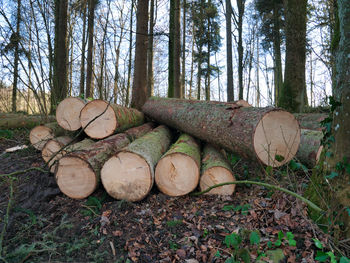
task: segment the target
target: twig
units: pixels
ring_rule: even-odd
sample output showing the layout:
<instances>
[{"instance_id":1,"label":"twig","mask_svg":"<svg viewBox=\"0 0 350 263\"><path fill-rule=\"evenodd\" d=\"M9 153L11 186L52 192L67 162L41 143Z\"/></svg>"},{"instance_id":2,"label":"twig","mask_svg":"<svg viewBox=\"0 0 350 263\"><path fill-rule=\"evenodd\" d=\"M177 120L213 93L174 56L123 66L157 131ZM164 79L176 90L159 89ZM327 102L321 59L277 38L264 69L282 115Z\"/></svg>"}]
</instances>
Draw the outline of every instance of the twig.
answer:
<instances>
[{"instance_id":1,"label":"twig","mask_svg":"<svg viewBox=\"0 0 350 263\"><path fill-rule=\"evenodd\" d=\"M210 187L203 191L191 194L194 196L199 196L206 193L215 188L226 185L235 184L253 184L258 185L277 190L284 192L293 196L307 204L312 208L319 212L323 212L323 210L312 202L302 196L287 189L278 186L260 182L246 180L240 181L227 182L214 185Z\"/></svg>"},{"instance_id":2,"label":"twig","mask_svg":"<svg viewBox=\"0 0 350 263\"><path fill-rule=\"evenodd\" d=\"M42 172L47 173L47 170L44 169L40 167L32 167L25 170L17 171L11 173L5 174L0 174L0 177L10 177L21 174L29 172L33 170L36 170Z\"/></svg>"}]
</instances>

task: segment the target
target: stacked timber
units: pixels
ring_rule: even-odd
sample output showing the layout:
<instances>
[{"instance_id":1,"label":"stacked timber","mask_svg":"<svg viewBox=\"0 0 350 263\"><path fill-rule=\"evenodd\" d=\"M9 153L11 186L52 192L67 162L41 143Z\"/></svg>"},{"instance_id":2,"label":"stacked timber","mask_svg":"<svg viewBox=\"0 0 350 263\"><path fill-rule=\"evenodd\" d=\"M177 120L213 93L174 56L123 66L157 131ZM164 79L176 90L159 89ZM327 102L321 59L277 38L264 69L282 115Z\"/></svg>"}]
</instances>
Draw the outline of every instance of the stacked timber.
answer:
<instances>
[{"instance_id":1,"label":"stacked timber","mask_svg":"<svg viewBox=\"0 0 350 263\"><path fill-rule=\"evenodd\" d=\"M193 191L197 187L200 176L200 162L201 158L200 153L200 147L194 138L186 134L182 134L169 150L162 157L158 163L155 170L155 181L158 188L161 192L170 196L180 196L185 195Z\"/></svg>"},{"instance_id":2,"label":"stacked timber","mask_svg":"<svg viewBox=\"0 0 350 263\"><path fill-rule=\"evenodd\" d=\"M301 128L304 129L315 130L322 131L321 122L328 117L328 114L326 113L295 113L294 115L297 119L299 122Z\"/></svg>"},{"instance_id":3,"label":"stacked timber","mask_svg":"<svg viewBox=\"0 0 350 263\"><path fill-rule=\"evenodd\" d=\"M57 122L60 126L66 130L73 131L75 131L81 128L81 123L79 118L80 116L80 112L87 102L84 100L80 98L74 97L69 97L60 102L56 110L56 116Z\"/></svg>"},{"instance_id":4,"label":"stacked timber","mask_svg":"<svg viewBox=\"0 0 350 263\"><path fill-rule=\"evenodd\" d=\"M152 188L154 181L154 168L159 160L168 148L171 142L171 132L166 126L161 125L145 135L137 139L125 148L121 150L115 155L106 161L101 171L101 180L105 189L109 195L116 199L121 199L131 201L139 201L146 197Z\"/></svg>"},{"instance_id":5,"label":"stacked timber","mask_svg":"<svg viewBox=\"0 0 350 263\"><path fill-rule=\"evenodd\" d=\"M42 150L47 141L56 137L57 137L69 134L67 133L69 132L65 130L56 123L58 122L51 122L53 123L49 123L42 125L37 126L30 131L29 138L30 142L33 146L34 148L38 150Z\"/></svg>"},{"instance_id":6,"label":"stacked timber","mask_svg":"<svg viewBox=\"0 0 350 263\"><path fill-rule=\"evenodd\" d=\"M84 129L85 133L90 137L96 139L100 139L105 138L117 132L121 132L129 128L134 127L140 125L144 123L144 117L143 113L135 109L123 107L115 104L111 104L103 100L93 100L85 105L82 109L80 115L80 121L81 125Z\"/></svg>"},{"instance_id":7,"label":"stacked timber","mask_svg":"<svg viewBox=\"0 0 350 263\"><path fill-rule=\"evenodd\" d=\"M226 158L222 155L220 151L210 144L206 144L203 150L203 155L201 169L200 190L203 191L212 186L217 184L236 181L231 169L231 166ZM206 194L229 195L233 195L236 185L232 184L218 187L211 190Z\"/></svg>"},{"instance_id":8,"label":"stacked timber","mask_svg":"<svg viewBox=\"0 0 350 263\"><path fill-rule=\"evenodd\" d=\"M158 122L166 124L174 128L187 133L193 136L238 154L243 157L258 160L262 163L274 167L278 167L283 165L290 161L295 155L298 149L300 141L300 130L298 122L292 114L281 109L271 108L265 108L243 107L235 103L228 103L197 101L178 99L156 98L150 98L144 105L142 109L146 115Z\"/></svg>"},{"instance_id":9,"label":"stacked timber","mask_svg":"<svg viewBox=\"0 0 350 263\"><path fill-rule=\"evenodd\" d=\"M301 129L301 141L300 146L296 155L297 159L304 164L309 168L313 168L318 162L320 158L321 153L323 149L323 146L321 145L321 141L323 137L323 133L319 130L315 130Z\"/></svg>"}]
</instances>

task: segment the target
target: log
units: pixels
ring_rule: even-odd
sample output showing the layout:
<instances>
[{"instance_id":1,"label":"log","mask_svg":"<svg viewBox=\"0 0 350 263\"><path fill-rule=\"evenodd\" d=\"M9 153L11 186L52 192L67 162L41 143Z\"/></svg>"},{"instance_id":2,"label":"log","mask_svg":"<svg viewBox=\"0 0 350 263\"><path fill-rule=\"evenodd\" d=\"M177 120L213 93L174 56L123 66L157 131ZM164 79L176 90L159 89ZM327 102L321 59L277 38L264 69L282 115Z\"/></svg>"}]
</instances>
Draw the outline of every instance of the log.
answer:
<instances>
[{"instance_id":1,"label":"log","mask_svg":"<svg viewBox=\"0 0 350 263\"><path fill-rule=\"evenodd\" d=\"M42 157L46 163L48 163L49 168L51 173L54 173L57 161L59 159L67 152L64 150L60 152L61 147L62 148L73 140L72 137L66 136L62 136L60 137L54 138L47 141L42 150ZM58 152L59 152L55 157L54 156L51 160L51 157L57 153Z\"/></svg>"},{"instance_id":2,"label":"log","mask_svg":"<svg viewBox=\"0 0 350 263\"><path fill-rule=\"evenodd\" d=\"M88 125L85 129L85 133L90 137L96 139L101 139L110 136L116 132L120 132L124 131L129 128L133 127L138 126L144 123L144 117L143 113L135 109L123 107L115 104L109 104L105 101L101 100L93 100L85 105L81 112L80 117L80 121L83 128ZM101 116L98 115L102 114ZM98 118L95 117L99 116ZM95 120L92 122L90 121ZM89 121L90 123L88 126Z\"/></svg>"},{"instance_id":3,"label":"log","mask_svg":"<svg viewBox=\"0 0 350 263\"><path fill-rule=\"evenodd\" d=\"M154 167L163 154L165 153L169 146L171 141L171 134L169 129L166 126L162 125L156 128L152 131L141 137L136 140L108 160L104 165L101 171L101 180L105 189L109 195L116 199L121 199L131 201L138 201L143 199L150 191L154 183Z\"/></svg>"},{"instance_id":4,"label":"log","mask_svg":"<svg viewBox=\"0 0 350 263\"><path fill-rule=\"evenodd\" d=\"M75 131L81 128L81 125L79 117L80 117L80 112L87 102L87 101L77 97L68 97L59 103L56 110L56 115L57 123L63 128L70 131Z\"/></svg>"},{"instance_id":5,"label":"log","mask_svg":"<svg viewBox=\"0 0 350 263\"><path fill-rule=\"evenodd\" d=\"M133 141L142 136L145 134L145 130L151 131L156 126L155 123L151 122L148 122L143 125L129 129L124 132L126 134L130 141Z\"/></svg>"},{"instance_id":6,"label":"log","mask_svg":"<svg viewBox=\"0 0 350 263\"><path fill-rule=\"evenodd\" d=\"M304 164L309 168L313 168L318 162L322 151L323 150L323 146L321 145L321 141L323 137L323 133L321 131L313 130L301 129L301 142L297 153L296 156L299 161Z\"/></svg>"},{"instance_id":7,"label":"log","mask_svg":"<svg viewBox=\"0 0 350 263\"><path fill-rule=\"evenodd\" d=\"M222 183L235 181L235 178L232 172L231 167L228 161L220 151L219 151L213 146L209 144L206 144L203 150L203 156L201 168L200 190L203 191L212 186L218 184ZM226 195L233 195L235 188L235 184L226 185L215 188L209 191L207 194Z\"/></svg>"},{"instance_id":8,"label":"log","mask_svg":"<svg viewBox=\"0 0 350 263\"><path fill-rule=\"evenodd\" d=\"M229 103L198 101L177 99L157 98L150 98L143 106L143 112L152 119L187 133L198 138L238 154L243 157L258 160L266 165L278 167L290 161L295 155L299 146L300 140L300 130L298 122L292 114L281 109L267 108L243 107L234 103Z\"/></svg>"},{"instance_id":9,"label":"log","mask_svg":"<svg viewBox=\"0 0 350 263\"><path fill-rule=\"evenodd\" d=\"M39 125L42 125L46 123L54 122L55 120L55 116L49 115L50 116L36 115L26 115L22 114L12 113L4 114L6 113L1 113L0 118L0 128L3 129L7 129L26 128L31 129Z\"/></svg>"},{"instance_id":10,"label":"log","mask_svg":"<svg viewBox=\"0 0 350 263\"><path fill-rule=\"evenodd\" d=\"M57 124L57 122L51 122L53 123L49 123L42 125L37 126L30 131L29 138L30 142L33 146L35 148L38 150L42 150L47 141L56 137L69 134L64 129Z\"/></svg>"},{"instance_id":11,"label":"log","mask_svg":"<svg viewBox=\"0 0 350 263\"><path fill-rule=\"evenodd\" d=\"M320 122L324 120L324 119L328 117L328 114L326 113L296 113L293 115L297 118L298 122L299 120L300 128L304 129L308 129L321 131L323 129L321 126Z\"/></svg>"},{"instance_id":12,"label":"log","mask_svg":"<svg viewBox=\"0 0 350 263\"><path fill-rule=\"evenodd\" d=\"M61 191L66 195L74 199L82 199L88 197L97 188L100 178L100 173L102 166L106 160L116 153L116 151L128 145L130 141L125 133L121 133L109 137L94 143L93 143L88 139L73 145L66 150L70 152L65 155L58 161L58 165L55 174L56 181ZM143 125L143 133L139 131L138 134L141 136L151 130L149 125ZM139 127L131 129L137 129L142 130L142 128Z\"/></svg>"},{"instance_id":13,"label":"log","mask_svg":"<svg viewBox=\"0 0 350 263\"><path fill-rule=\"evenodd\" d=\"M158 163L155 170L155 181L159 190L165 194L171 196L180 196L188 194L196 188L199 182L200 174L200 147L193 137L183 133L172 146L162 157Z\"/></svg>"}]
</instances>

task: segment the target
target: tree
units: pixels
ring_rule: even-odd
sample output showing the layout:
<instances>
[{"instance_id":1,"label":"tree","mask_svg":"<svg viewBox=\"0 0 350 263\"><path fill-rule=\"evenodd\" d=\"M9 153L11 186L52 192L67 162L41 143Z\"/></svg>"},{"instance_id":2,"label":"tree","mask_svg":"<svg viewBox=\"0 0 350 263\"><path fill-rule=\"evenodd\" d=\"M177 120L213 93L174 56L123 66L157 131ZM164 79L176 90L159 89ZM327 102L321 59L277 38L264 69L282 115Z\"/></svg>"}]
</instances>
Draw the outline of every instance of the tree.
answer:
<instances>
[{"instance_id":1,"label":"tree","mask_svg":"<svg viewBox=\"0 0 350 263\"><path fill-rule=\"evenodd\" d=\"M148 74L147 89L147 94L149 97L154 95L153 94L154 83L153 72L153 49L154 29L154 12L155 14L154 7L154 0L151 0L150 5L150 14L149 27L149 31L148 48L147 53L148 59L147 57L148 62L147 71L148 71L147 76Z\"/></svg>"},{"instance_id":2,"label":"tree","mask_svg":"<svg viewBox=\"0 0 350 263\"><path fill-rule=\"evenodd\" d=\"M80 73L79 94L80 96L84 96L85 94L85 60L86 40L86 20L87 4L87 0L83 0L82 2L82 6L80 8L82 9L81 13L83 22L83 26L82 30L83 30L82 34L81 49L81 54Z\"/></svg>"},{"instance_id":3,"label":"tree","mask_svg":"<svg viewBox=\"0 0 350 263\"><path fill-rule=\"evenodd\" d=\"M20 33L21 13L21 0L17 0L17 9L16 26L16 30L15 34L11 35L16 37L14 44L15 42L14 62L14 74L13 72L14 77L12 91L12 111L16 113L16 105L17 93L18 73L19 49Z\"/></svg>"},{"instance_id":4,"label":"tree","mask_svg":"<svg viewBox=\"0 0 350 263\"><path fill-rule=\"evenodd\" d=\"M63 100L67 95L67 85L68 81L67 76L67 57L68 53L67 40L67 16L68 0L55 0L55 29L54 50L53 73L53 85L51 93L51 112L54 112L55 108L61 100Z\"/></svg>"},{"instance_id":5,"label":"tree","mask_svg":"<svg viewBox=\"0 0 350 263\"><path fill-rule=\"evenodd\" d=\"M92 98L94 94L93 93L93 50L94 42L93 44L94 34L94 28L95 12L97 1L98 0L88 0L88 7L89 11L88 16L88 49L86 77L86 98Z\"/></svg>"},{"instance_id":6,"label":"tree","mask_svg":"<svg viewBox=\"0 0 350 263\"><path fill-rule=\"evenodd\" d=\"M285 70L283 87L279 96L279 106L284 108L293 112L302 112L307 103L307 98L305 78L306 45L306 16L307 0L285 0L285 11L286 21L285 23L286 47Z\"/></svg>"},{"instance_id":7,"label":"tree","mask_svg":"<svg viewBox=\"0 0 350 263\"><path fill-rule=\"evenodd\" d=\"M237 0L238 16L239 17L235 17L236 22L238 31L238 41L237 45L238 59L238 67L239 87L239 100L243 99L243 51L244 53L243 45L243 41L242 37L243 31L243 20L245 9L245 0Z\"/></svg>"},{"instance_id":8,"label":"tree","mask_svg":"<svg viewBox=\"0 0 350 263\"><path fill-rule=\"evenodd\" d=\"M232 55L232 29L231 25L232 13L232 7L231 2L230 0L226 0L226 10L225 14L226 24L226 56L227 76L227 102L234 101L234 97L233 76Z\"/></svg>"},{"instance_id":9,"label":"tree","mask_svg":"<svg viewBox=\"0 0 350 263\"><path fill-rule=\"evenodd\" d=\"M126 107L127 106L129 106L130 87L131 85L131 77L132 59L132 52L133 34L133 18L134 4L134 0L131 0L130 16L130 20L129 47L128 67L127 86L125 102Z\"/></svg>"},{"instance_id":10,"label":"tree","mask_svg":"<svg viewBox=\"0 0 350 263\"><path fill-rule=\"evenodd\" d=\"M135 108L140 110L143 105L147 99L147 52L148 30L148 0L138 0L136 17L137 21L136 28L136 41L134 70L133 87L131 106Z\"/></svg>"}]
</instances>

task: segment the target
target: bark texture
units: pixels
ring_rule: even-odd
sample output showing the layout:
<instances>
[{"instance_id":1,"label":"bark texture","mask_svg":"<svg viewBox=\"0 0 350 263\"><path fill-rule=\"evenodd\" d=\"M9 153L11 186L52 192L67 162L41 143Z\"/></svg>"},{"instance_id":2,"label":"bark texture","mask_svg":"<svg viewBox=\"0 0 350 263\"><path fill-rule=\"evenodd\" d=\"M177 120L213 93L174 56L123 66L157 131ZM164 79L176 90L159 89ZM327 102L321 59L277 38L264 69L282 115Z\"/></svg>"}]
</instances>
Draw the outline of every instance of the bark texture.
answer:
<instances>
[{"instance_id":1,"label":"bark texture","mask_svg":"<svg viewBox=\"0 0 350 263\"><path fill-rule=\"evenodd\" d=\"M168 195L173 196L181 196L189 193L197 187L200 176L200 147L194 138L186 134L182 134L172 146L162 157L156 166L155 175L155 181L159 190Z\"/></svg>"},{"instance_id":2,"label":"bark texture","mask_svg":"<svg viewBox=\"0 0 350 263\"><path fill-rule=\"evenodd\" d=\"M322 129L321 124L320 122L324 120L324 119L328 117L328 114L324 113L296 113L294 115L299 122L301 128L304 129L318 130L321 131Z\"/></svg>"},{"instance_id":3,"label":"bark texture","mask_svg":"<svg viewBox=\"0 0 350 263\"><path fill-rule=\"evenodd\" d=\"M142 136L147 132L151 131L155 126L155 123L151 122L150 122L143 124L143 125L126 130L125 133L131 142Z\"/></svg>"},{"instance_id":4,"label":"bark texture","mask_svg":"<svg viewBox=\"0 0 350 263\"><path fill-rule=\"evenodd\" d=\"M319 159L323 146L321 146L321 141L323 137L323 133L320 131L314 130L310 130L302 129L301 132L301 140L300 145L298 151L296 155L297 159L304 164L309 168L313 168L317 163Z\"/></svg>"},{"instance_id":5,"label":"bark texture","mask_svg":"<svg viewBox=\"0 0 350 263\"><path fill-rule=\"evenodd\" d=\"M144 113L158 122L163 123L187 133L200 139L214 144L239 154L243 157L253 158L262 161L264 164L278 167L289 161L295 154L299 145L300 137L300 131L299 126L295 118L289 113L279 109L266 108L243 107L233 103L209 102L176 99L156 98L150 98L143 107ZM284 158L278 158L279 155Z\"/></svg>"},{"instance_id":6,"label":"bark texture","mask_svg":"<svg viewBox=\"0 0 350 263\"><path fill-rule=\"evenodd\" d=\"M228 182L235 181L235 178L232 173L231 167L227 159L213 146L207 143L203 149L203 155L201 169L200 190L203 191L209 187L218 184ZM235 189L235 185L224 185L226 186L221 186L211 190L207 194L218 194L229 195L233 194Z\"/></svg>"},{"instance_id":7,"label":"bark texture","mask_svg":"<svg viewBox=\"0 0 350 263\"><path fill-rule=\"evenodd\" d=\"M128 108L114 104L109 104L105 101L101 100L93 100L85 105L85 107L81 110L80 119L81 124L84 129L85 133L91 138L100 139L108 137L116 132L120 132L124 131L129 128L141 125L144 121L144 117L143 113L137 110L132 108ZM100 116L97 118L95 117Z\"/></svg>"},{"instance_id":8,"label":"bark texture","mask_svg":"<svg viewBox=\"0 0 350 263\"><path fill-rule=\"evenodd\" d=\"M51 115L47 116L37 115L33 115L11 114L5 114L1 113L0 116L0 128L2 129L6 129L27 128L33 128L39 125L55 121L55 116Z\"/></svg>"},{"instance_id":9,"label":"bark texture","mask_svg":"<svg viewBox=\"0 0 350 263\"><path fill-rule=\"evenodd\" d=\"M104 187L109 195L117 199L124 199L130 201L138 201L143 199L148 194L152 187L154 182L154 168L161 157L169 147L171 140L171 131L165 126L161 125L145 135L137 139L106 162L101 172L101 177Z\"/></svg>"}]
</instances>

